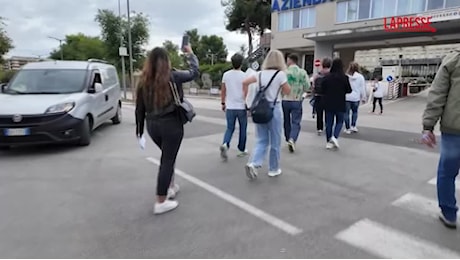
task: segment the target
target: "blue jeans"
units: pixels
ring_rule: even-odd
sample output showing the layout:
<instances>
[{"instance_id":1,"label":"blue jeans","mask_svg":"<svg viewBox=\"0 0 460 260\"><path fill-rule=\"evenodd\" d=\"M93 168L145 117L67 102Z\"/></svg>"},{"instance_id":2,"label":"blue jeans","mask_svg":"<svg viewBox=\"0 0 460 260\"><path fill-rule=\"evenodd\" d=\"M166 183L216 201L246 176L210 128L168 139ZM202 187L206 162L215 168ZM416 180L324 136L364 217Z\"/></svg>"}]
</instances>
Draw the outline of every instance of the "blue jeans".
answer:
<instances>
[{"instance_id":1,"label":"blue jeans","mask_svg":"<svg viewBox=\"0 0 460 260\"><path fill-rule=\"evenodd\" d=\"M237 110L227 109L226 112L227 128L224 136L223 143L227 145L228 149L230 146L230 144L235 128L236 121L237 119L240 127L239 132L239 138L238 149L243 152L246 148L247 130L247 110Z\"/></svg>"},{"instance_id":2,"label":"blue jeans","mask_svg":"<svg viewBox=\"0 0 460 260\"><path fill-rule=\"evenodd\" d=\"M457 221L457 213L458 209L456 205L455 190L455 181L460 169L460 135L455 135L443 133L441 137L441 145L440 158L438 166L437 179L437 190L439 206L441 209L446 219L450 221Z\"/></svg>"},{"instance_id":3,"label":"blue jeans","mask_svg":"<svg viewBox=\"0 0 460 260\"><path fill-rule=\"evenodd\" d=\"M282 112L281 103L277 103L274 108L274 115L272 119L269 123L263 124L256 124L256 140L250 163L257 167L262 166L265 159L268 148L270 147L269 156L269 171L276 171L281 168L279 164L280 158L281 143L282 121Z\"/></svg>"},{"instance_id":4,"label":"blue jeans","mask_svg":"<svg viewBox=\"0 0 460 260\"><path fill-rule=\"evenodd\" d=\"M287 142L291 139L295 142L297 141L300 131L301 127L302 113L303 112L302 105L302 101L283 101L282 106L284 114L284 134Z\"/></svg>"},{"instance_id":5,"label":"blue jeans","mask_svg":"<svg viewBox=\"0 0 460 260\"><path fill-rule=\"evenodd\" d=\"M325 112L326 132L326 138L328 143L332 137L332 134L335 138L339 138L341 130L342 130L344 119L344 113L342 112L335 112L327 111ZM335 129L334 126L334 119L335 121ZM333 131L333 127L334 129L334 134Z\"/></svg>"},{"instance_id":6,"label":"blue jeans","mask_svg":"<svg viewBox=\"0 0 460 260\"><path fill-rule=\"evenodd\" d=\"M358 110L360 103L359 101L354 102L350 101L346 101L345 123L346 129L350 129L350 110L352 111L351 120L351 127L355 127L357 122L358 116Z\"/></svg>"}]
</instances>

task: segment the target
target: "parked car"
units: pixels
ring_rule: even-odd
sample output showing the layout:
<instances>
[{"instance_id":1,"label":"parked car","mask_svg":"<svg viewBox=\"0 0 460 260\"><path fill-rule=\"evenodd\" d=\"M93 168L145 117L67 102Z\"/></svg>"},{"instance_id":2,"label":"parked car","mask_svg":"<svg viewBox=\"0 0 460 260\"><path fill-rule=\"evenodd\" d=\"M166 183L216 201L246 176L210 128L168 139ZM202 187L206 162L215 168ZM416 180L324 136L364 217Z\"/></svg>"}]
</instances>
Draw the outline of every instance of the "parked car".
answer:
<instances>
[{"instance_id":1,"label":"parked car","mask_svg":"<svg viewBox=\"0 0 460 260\"><path fill-rule=\"evenodd\" d=\"M13 145L71 142L85 147L90 144L92 131L110 119L115 124L119 124L122 118L121 109L121 91L117 72L115 67L103 61L91 59L87 61L50 61L30 63L25 65L12 79L8 84L1 87L0 100L0 147L9 147Z\"/></svg>"}]
</instances>

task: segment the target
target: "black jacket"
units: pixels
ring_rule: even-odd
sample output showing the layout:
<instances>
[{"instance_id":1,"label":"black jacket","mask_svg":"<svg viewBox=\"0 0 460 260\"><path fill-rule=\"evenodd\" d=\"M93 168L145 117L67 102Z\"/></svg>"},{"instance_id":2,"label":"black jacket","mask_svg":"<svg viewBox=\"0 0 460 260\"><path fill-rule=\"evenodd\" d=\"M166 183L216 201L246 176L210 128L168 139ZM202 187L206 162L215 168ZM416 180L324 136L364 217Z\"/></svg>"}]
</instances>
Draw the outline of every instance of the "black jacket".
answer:
<instances>
[{"instance_id":1,"label":"black jacket","mask_svg":"<svg viewBox=\"0 0 460 260\"><path fill-rule=\"evenodd\" d=\"M353 92L348 77L344 74L342 75L334 73L328 73L324 78L322 82L322 88L324 97L323 98L323 104L325 111L332 112L346 112L346 94Z\"/></svg>"},{"instance_id":2,"label":"black jacket","mask_svg":"<svg viewBox=\"0 0 460 260\"><path fill-rule=\"evenodd\" d=\"M136 95L136 107L135 111L136 121L136 135L139 136L143 135L145 119L150 119L159 118L163 117L168 116L175 111L175 107L174 100L171 100L171 104L168 105L161 109L155 109L152 103L152 98L146 98L146 94L143 87L138 87ZM186 82L189 82L195 79L199 76L199 63L197 57L193 54L188 56L190 68L187 70L172 70L171 73L172 79L175 83L177 87L179 94L181 100L183 100L184 94L182 84Z\"/></svg>"}]
</instances>

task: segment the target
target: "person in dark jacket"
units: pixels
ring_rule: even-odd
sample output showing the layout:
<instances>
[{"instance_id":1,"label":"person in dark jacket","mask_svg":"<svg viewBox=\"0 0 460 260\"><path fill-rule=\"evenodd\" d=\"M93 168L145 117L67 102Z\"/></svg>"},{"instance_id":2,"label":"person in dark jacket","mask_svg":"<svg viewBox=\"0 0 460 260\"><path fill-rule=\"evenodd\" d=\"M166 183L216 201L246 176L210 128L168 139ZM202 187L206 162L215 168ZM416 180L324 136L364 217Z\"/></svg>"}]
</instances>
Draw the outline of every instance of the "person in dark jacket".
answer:
<instances>
[{"instance_id":1,"label":"person in dark jacket","mask_svg":"<svg viewBox=\"0 0 460 260\"><path fill-rule=\"evenodd\" d=\"M343 64L340 59L334 59L331 66L330 73L325 76L322 82L323 98L323 106L325 113L327 149L339 148L338 140L344 121L344 117L346 110L346 94L351 93L352 91L348 76L344 73ZM335 128L334 125L334 120L335 122Z\"/></svg>"},{"instance_id":2,"label":"person in dark jacket","mask_svg":"<svg viewBox=\"0 0 460 260\"><path fill-rule=\"evenodd\" d=\"M174 209L178 206L178 202L173 199L179 190L179 186L174 184L173 177L176 159L184 134L183 122L180 116L178 108L174 101L172 90L174 82L182 102L183 98L183 92L182 83L191 81L198 77L199 73L199 66L197 57L194 55L190 46L185 46L184 51L188 57L190 68L189 70L181 71L172 70L168 52L163 48L158 47L153 49L148 56L143 68L143 72L139 88L137 89L136 108L136 137L141 138L144 131L144 123L146 120L148 133L156 145L160 148L162 153L157 182L157 198L154 207L154 214L160 214L165 213Z\"/></svg>"},{"instance_id":3,"label":"person in dark jacket","mask_svg":"<svg viewBox=\"0 0 460 260\"><path fill-rule=\"evenodd\" d=\"M324 78L329 72L332 64L332 60L329 58L324 58L322 61L322 67L318 74L314 76L313 83L314 105L314 109L316 113L317 127L317 131L318 135L321 135L323 131L324 127L324 113L322 97L323 96L322 89L322 82Z\"/></svg>"}]
</instances>

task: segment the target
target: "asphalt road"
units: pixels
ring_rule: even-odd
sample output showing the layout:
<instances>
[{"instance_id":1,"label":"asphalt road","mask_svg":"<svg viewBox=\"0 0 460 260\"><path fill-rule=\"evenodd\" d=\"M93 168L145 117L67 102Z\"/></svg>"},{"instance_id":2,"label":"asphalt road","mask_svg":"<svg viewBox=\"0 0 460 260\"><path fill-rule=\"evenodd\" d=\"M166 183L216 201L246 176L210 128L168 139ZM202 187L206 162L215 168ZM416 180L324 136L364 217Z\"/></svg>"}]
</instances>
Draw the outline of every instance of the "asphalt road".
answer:
<instances>
[{"instance_id":1,"label":"asphalt road","mask_svg":"<svg viewBox=\"0 0 460 260\"><path fill-rule=\"evenodd\" d=\"M438 258L449 257L460 258L460 232L445 229L435 217L437 211L435 187L432 180L435 175L438 156L435 151L429 151L414 141L417 137L416 133L367 127L361 127L359 134L341 138L342 149L336 152L326 151L324 138L316 135L310 122L304 122L297 153L291 154L284 148L282 156L283 175L273 179L262 173L257 181L247 181L243 168L248 158L238 158L232 150L228 163L220 160L218 150L222 138L225 122L221 111L199 108L197 120L187 125L185 137L177 165L177 181L181 186L178 209L166 215L156 216L152 215L159 150L149 140L146 150L140 149L134 136L135 126L132 106L126 105L124 109L124 122L117 126L107 125L97 130L89 147L53 146L22 148L0 153L0 258L376 258ZM249 128L249 151L253 144L254 134L252 124Z\"/></svg>"}]
</instances>

